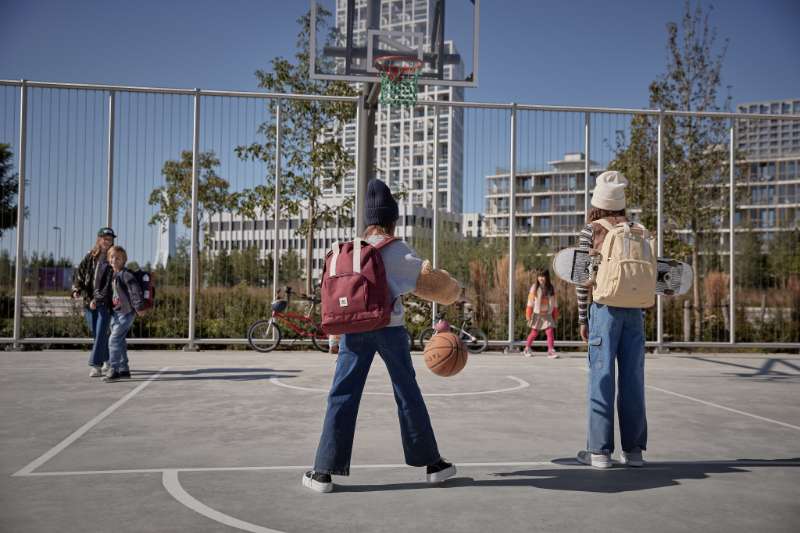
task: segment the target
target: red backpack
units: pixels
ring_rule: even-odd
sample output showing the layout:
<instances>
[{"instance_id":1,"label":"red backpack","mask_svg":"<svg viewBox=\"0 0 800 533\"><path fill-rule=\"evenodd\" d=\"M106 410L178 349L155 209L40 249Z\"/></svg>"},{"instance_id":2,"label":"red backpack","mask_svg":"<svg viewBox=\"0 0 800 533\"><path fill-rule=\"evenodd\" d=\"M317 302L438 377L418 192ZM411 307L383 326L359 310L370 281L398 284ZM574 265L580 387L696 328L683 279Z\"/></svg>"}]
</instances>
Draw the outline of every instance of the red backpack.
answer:
<instances>
[{"instance_id":1,"label":"red backpack","mask_svg":"<svg viewBox=\"0 0 800 533\"><path fill-rule=\"evenodd\" d=\"M374 246L360 239L344 243L334 243L332 250L327 253L322 277L321 294L321 325L324 333L331 335L372 331L385 327L390 321L393 303L386 276L380 249L394 241L396 238L386 238Z\"/></svg>"}]
</instances>

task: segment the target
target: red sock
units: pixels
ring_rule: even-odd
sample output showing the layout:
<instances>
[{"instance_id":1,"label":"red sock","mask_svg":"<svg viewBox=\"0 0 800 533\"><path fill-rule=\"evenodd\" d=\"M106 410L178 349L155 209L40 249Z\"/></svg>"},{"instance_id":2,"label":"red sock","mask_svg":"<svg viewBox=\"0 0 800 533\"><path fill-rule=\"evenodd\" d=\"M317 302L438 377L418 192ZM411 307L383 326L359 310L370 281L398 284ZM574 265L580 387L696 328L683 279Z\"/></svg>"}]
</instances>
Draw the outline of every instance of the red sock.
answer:
<instances>
[{"instance_id":1,"label":"red sock","mask_svg":"<svg viewBox=\"0 0 800 533\"><path fill-rule=\"evenodd\" d=\"M532 329L527 339L526 345L526 349L530 349L533 342L537 337L538 336L538 332L536 329Z\"/></svg>"},{"instance_id":2,"label":"red sock","mask_svg":"<svg viewBox=\"0 0 800 533\"><path fill-rule=\"evenodd\" d=\"M554 351L554 330L552 327L546 329L546 333L548 350L550 351Z\"/></svg>"}]
</instances>

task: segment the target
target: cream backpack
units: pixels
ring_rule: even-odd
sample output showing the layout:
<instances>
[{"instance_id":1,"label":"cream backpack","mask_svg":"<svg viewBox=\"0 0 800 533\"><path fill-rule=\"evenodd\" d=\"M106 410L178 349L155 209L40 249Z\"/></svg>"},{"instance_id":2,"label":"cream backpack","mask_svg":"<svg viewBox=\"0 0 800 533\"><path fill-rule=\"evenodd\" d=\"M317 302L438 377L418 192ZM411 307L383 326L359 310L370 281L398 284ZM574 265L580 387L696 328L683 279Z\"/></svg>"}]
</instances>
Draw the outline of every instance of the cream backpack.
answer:
<instances>
[{"instance_id":1,"label":"cream backpack","mask_svg":"<svg viewBox=\"0 0 800 533\"><path fill-rule=\"evenodd\" d=\"M626 222L613 225L607 220L602 219L595 221L608 231L602 246L600 263L593 290L593 301L601 304L626 308L648 308L654 304L657 272L657 259L654 252L654 240L642 225Z\"/></svg>"}]
</instances>

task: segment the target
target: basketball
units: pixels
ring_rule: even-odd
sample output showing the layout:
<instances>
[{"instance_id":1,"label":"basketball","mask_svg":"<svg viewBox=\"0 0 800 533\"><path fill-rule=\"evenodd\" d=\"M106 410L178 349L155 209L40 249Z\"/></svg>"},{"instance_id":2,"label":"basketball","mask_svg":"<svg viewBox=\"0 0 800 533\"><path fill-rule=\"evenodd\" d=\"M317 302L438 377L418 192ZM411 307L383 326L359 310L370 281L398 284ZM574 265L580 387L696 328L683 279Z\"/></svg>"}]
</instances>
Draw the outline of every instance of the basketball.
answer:
<instances>
[{"instance_id":1,"label":"basketball","mask_svg":"<svg viewBox=\"0 0 800 533\"><path fill-rule=\"evenodd\" d=\"M466 364L467 360L467 352L462 342L456 335L451 332L438 332L430 340L424 350L424 356L427 367L435 374L444 377L453 376L462 370Z\"/></svg>"}]
</instances>

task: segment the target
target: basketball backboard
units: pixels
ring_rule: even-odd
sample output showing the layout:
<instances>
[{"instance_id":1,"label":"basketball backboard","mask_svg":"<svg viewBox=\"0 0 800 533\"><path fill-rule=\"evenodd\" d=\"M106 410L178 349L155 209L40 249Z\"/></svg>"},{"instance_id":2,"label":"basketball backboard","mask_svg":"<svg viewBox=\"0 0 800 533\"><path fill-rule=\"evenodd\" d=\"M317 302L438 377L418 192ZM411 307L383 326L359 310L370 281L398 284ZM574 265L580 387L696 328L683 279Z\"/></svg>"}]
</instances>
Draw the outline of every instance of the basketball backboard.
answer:
<instances>
[{"instance_id":1,"label":"basketball backboard","mask_svg":"<svg viewBox=\"0 0 800 533\"><path fill-rule=\"evenodd\" d=\"M310 74L313 79L338 80L349 82L379 82L380 78L374 64L376 58L387 55L412 57L423 61L423 66L417 83L431 85L477 87L480 0L311 0L311 43Z\"/></svg>"}]
</instances>

